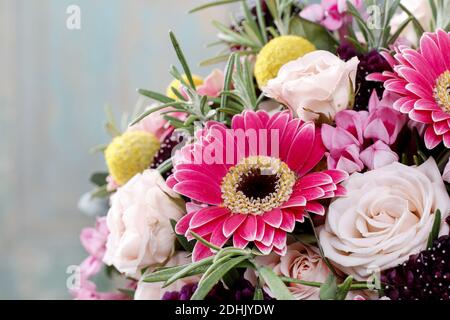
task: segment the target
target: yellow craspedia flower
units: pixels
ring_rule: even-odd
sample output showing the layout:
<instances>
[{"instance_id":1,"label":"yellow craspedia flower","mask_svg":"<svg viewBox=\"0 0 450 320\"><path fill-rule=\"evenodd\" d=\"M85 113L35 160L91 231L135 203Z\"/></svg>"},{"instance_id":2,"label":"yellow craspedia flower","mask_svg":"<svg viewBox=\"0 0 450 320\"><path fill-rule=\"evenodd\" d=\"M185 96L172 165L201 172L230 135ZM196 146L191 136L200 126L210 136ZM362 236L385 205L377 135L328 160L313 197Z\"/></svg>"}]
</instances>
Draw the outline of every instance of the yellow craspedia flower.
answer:
<instances>
[{"instance_id":1,"label":"yellow craspedia flower","mask_svg":"<svg viewBox=\"0 0 450 320\"><path fill-rule=\"evenodd\" d=\"M298 58L303 56L308 53L316 50L315 46L310 42L302 37L289 35L287 36L282 36L274 38L265 45L257 56L254 72L258 85L261 88L266 85L268 81L276 77L280 68L287 63Z\"/></svg>"},{"instance_id":2,"label":"yellow craspedia flower","mask_svg":"<svg viewBox=\"0 0 450 320\"><path fill-rule=\"evenodd\" d=\"M123 185L135 175L144 171L150 166L156 154L160 148L160 143L155 135L141 131L131 131L114 138L105 151L105 157L109 172L116 183Z\"/></svg>"},{"instance_id":3,"label":"yellow craspedia flower","mask_svg":"<svg viewBox=\"0 0 450 320\"><path fill-rule=\"evenodd\" d=\"M178 100L178 98L173 92L171 88L173 87L174 88L178 90L180 90L181 83L179 80L175 79L169 84L168 88L167 86L166 95L170 98L175 99L173 100ZM193 81L196 87L197 87L203 84L203 79L200 77L196 75L192 75ZM187 83L189 83L186 75L183 75L183 80Z\"/></svg>"}]
</instances>

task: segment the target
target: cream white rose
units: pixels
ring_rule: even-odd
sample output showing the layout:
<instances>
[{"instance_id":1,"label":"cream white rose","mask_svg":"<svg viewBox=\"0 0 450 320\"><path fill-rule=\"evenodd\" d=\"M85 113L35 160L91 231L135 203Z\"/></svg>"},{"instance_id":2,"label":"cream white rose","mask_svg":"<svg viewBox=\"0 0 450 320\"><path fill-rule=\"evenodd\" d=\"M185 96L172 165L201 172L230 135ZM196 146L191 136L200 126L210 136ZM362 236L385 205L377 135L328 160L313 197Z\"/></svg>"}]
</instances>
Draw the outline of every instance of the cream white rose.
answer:
<instances>
[{"instance_id":1,"label":"cream white rose","mask_svg":"<svg viewBox=\"0 0 450 320\"><path fill-rule=\"evenodd\" d=\"M119 271L133 276L140 268L163 263L169 259L174 250L175 236L170 223L170 219L178 220L184 214L184 210L180 205L181 198L169 188L157 170L147 170L140 174L136 175L123 186L112 196L110 209L107 215L107 225L110 232L107 242L104 262L108 265L114 265Z\"/></svg>"},{"instance_id":2,"label":"cream white rose","mask_svg":"<svg viewBox=\"0 0 450 320\"><path fill-rule=\"evenodd\" d=\"M402 0L401 4L412 13L426 31L431 31L430 25L432 20L432 11L428 0ZM400 36L405 38L413 44L417 44L418 38L414 26L414 24L410 22L406 28L402 32ZM408 19L408 15L403 11L395 15L391 20L390 25L392 32L397 31L400 26Z\"/></svg>"},{"instance_id":3,"label":"cream white rose","mask_svg":"<svg viewBox=\"0 0 450 320\"><path fill-rule=\"evenodd\" d=\"M321 113L322 114L333 119L336 113L349 107L350 98L355 89L355 80L359 59L355 57L346 62L340 59L335 55L327 51L318 50L310 53L298 59L285 64L279 71L277 77L269 81L267 85L263 90L266 95L288 106L301 119L305 121L318 119Z\"/></svg>"},{"instance_id":4,"label":"cream white rose","mask_svg":"<svg viewBox=\"0 0 450 320\"><path fill-rule=\"evenodd\" d=\"M161 300L164 295L164 293L174 291L180 291L182 287L188 284L195 283L199 282L200 278L199 276L195 276L183 278L178 280L172 284L167 287L162 288L162 282L150 283L142 281L153 269L148 269L141 279L138 283L137 288L135 292L134 299L137 300ZM172 256L168 262L163 266L170 267L183 265L188 264L192 262L188 252L178 252Z\"/></svg>"},{"instance_id":5,"label":"cream white rose","mask_svg":"<svg viewBox=\"0 0 450 320\"><path fill-rule=\"evenodd\" d=\"M359 280L365 279L374 272L381 271L401 264L411 255L424 250L435 218L435 213L438 208L442 215L442 224L441 234L448 233L448 228L444 219L449 215L450 205L450 200L434 159L431 158L419 167L410 167L396 162L381 168L361 174L357 173L352 174L345 184L347 191L347 197L336 199L330 206L325 225L320 231L320 240L325 255L343 271L354 276Z\"/></svg>"}]
</instances>

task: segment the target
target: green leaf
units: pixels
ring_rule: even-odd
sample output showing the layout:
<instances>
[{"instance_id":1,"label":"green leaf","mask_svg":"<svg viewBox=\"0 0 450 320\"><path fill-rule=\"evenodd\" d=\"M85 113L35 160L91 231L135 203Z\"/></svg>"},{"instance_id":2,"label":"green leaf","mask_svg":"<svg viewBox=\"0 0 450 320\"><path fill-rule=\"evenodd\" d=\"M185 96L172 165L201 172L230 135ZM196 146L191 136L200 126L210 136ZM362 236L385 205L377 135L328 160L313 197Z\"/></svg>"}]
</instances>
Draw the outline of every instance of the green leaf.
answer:
<instances>
[{"instance_id":1,"label":"green leaf","mask_svg":"<svg viewBox=\"0 0 450 320\"><path fill-rule=\"evenodd\" d=\"M214 270L203 276L198 284L198 287L190 300L200 300L204 299L214 286L221 280L224 275L232 269L243 261L248 260L248 256L237 256L239 257L232 258L225 262L219 265L214 267Z\"/></svg>"},{"instance_id":2,"label":"green leaf","mask_svg":"<svg viewBox=\"0 0 450 320\"><path fill-rule=\"evenodd\" d=\"M92 174L90 178L90 182L99 187L103 186L107 184L106 178L107 178L109 174L104 172L98 172L93 174Z\"/></svg>"},{"instance_id":3,"label":"green leaf","mask_svg":"<svg viewBox=\"0 0 450 320\"><path fill-rule=\"evenodd\" d=\"M244 1L242 0L217 0L219 1L215 1L203 4L190 10L189 13L192 13L200 11L205 9L208 8L221 5L237 2Z\"/></svg>"},{"instance_id":4,"label":"green leaf","mask_svg":"<svg viewBox=\"0 0 450 320\"><path fill-rule=\"evenodd\" d=\"M433 241L437 239L438 237L441 224L441 212L438 208L435 213L435 217L431 232L430 233L427 244L427 249L429 249L432 247L433 243Z\"/></svg>"},{"instance_id":5,"label":"green leaf","mask_svg":"<svg viewBox=\"0 0 450 320\"><path fill-rule=\"evenodd\" d=\"M258 267L258 271L260 278L261 276L277 300L294 300L294 298L289 290L280 278L276 275L272 269L262 266L264 267Z\"/></svg>"},{"instance_id":6,"label":"green leaf","mask_svg":"<svg viewBox=\"0 0 450 320\"><path fill-rule=\"evenodd\" d=\"M178 266L161 268L145 276L143 280L145 282L159 282L166 281L172 277L173 275L187 267L191 266L192 264L184 265ZM209 267L212 263L214 257L209 257L202 260L201 259L202 265L193 270L185 276L190 276L204 273Z\"/></svg>"},{"instance_id":7,"label":"green leaf","mask_svg":"<svg viewBox=\"0 0 450 320\"><path fill-rule=\"evenodd\" d=\"M138 93L144 96L163 103L168 103L176 101L160 93L148 90L142 89L138 89Z\"/></svg>"},{"instance_id":8,"label":"green leaf","mask_svg":"<svg viewBox=\"0 0 450 320\"><path fill-rule=\"evenodd\" d=\"M176 233L175 231L175 227L177 223L177 221L173 219L170 219L170 222L175 235L177 239L180 244L186 251L191 252L193 251L194 246L194 242L192 241L188 241L187 238L182 235Z\"/></svg>"},{"instance_id":9,"label":"green leaf","mask_svg":"<svg viewBox=\"0 0 450 320\"><path fill-rule=\"evenodd\" d=\"M216 251L220 251L221 249L222 248L218 247L211 243L206 240L196 233L191 231L190 233L195 239L211 249L215 250Z\"/></svg>"},{"instance_id":10,"label":"green leaf","mask_svg":"<svg viewBox=\"0 0 450 320\"><path fill-rule=\"evenodd\" d=\"M172 108L178 109L180 109L176 107L183 105L185 103L180 101L178 102L171 102L157 106L158 107L151 108L147 110L140 115L134 120L132 122L130 125L130 126L134 125L152 113L156 112L169 107L174 107Z\"/></svg>"},{"instance_id":11,"label":"green leaf","mask_svg":"<svg viewBox=\"0 0 450 320\"><path fill-rule=\"evenodd\" d=\"M107 189L107 185L103 185L93 190L90 195L94 198L107 198L110 194L108 190Z\"/></svg>"},{"instance_id":12,"label":"green leaf","mask_svg":"<svg viewBox=\"0 0 450 320\"><path fill-rule=\"evenodd\" d=\"M391 36L387 42L387 45L392 44L394 43L402 32L412 20L411 16L410 18L409 16L408 19L403 22L399 27L395 33Z\"/></svg>"},{"instance_id":13,"label":"green leaf","mask_svg":"<svg viewBox=\"0 0 450 320\"><path fill-rule=\"evenodd\" d=\"M192 74L189 67L187 62L185 56L182 51L178 41L175 35L171 30L169 34L171 41L179 61L181 64L185 74L191 87L191 88L195 90L196 88L195 84L193 80Z\"/></svg>"},{"instance_id":14,"label":"green leaf","mask_svg":"<svg viewBox=\"0 0 450 320\"><path fill-rule=\"evenodd\" d=\"M335 276L331 273L330 273L325 281L320 288L320 293L319 293L321 301L322 300L334 300L336 299L337 291L337 281Z\"/></svg>"},{"instance_id":15,"label":"green leaf","mask_svg":"<svg viewBox=\"0 0 450 320\"><path fill-rule=\"evenodd\" d=\"M263 290L259 287L256 287L255 290L253 298L253 300L257 301L261 301L264 300Z\"/></svg>"},{"instance_id":16,"label":"green leaf","mask_svg":"<svg viewBox=\"0 0 450 320\"><path fill-rule=\"evenodd\" d=\"M338 44L336 39L321 25L307 20L300 17L294 17L290 23L290 33L296 35L303 37L315 45L317 49L330 51L334 51L334 50Z\"/></svg>"},{"instance_id":17,"label":"green leaf","mask_svg":"<svg viewBox=\"0 0 450 320\"><path fill-rule=\"evenodd\" d=\"M336 296L336 299L339 300L345 300L346 297L351 288L353 282L353 278L352 276L348 276L344 281L342 284L338 285Z\"/></svg>"},{"instance_id":18,"label":"green leaf","mask_svg":"<svg viewBox=\"0 0 450 320\"><path fill-rule=\"evenodd\" d=\"M124 289L118 289L118 291L126 296L131 299L134 299L135 291L136 290Z\"/></svg>"},{"instance_id":19,"label":"green leaf","mask_svg":"<svg viewBox=\"0 0 450 320\"><path fill-rule=\"evenodd\" d=\"M162 287L164 288L168 286L178 280L186 277L199 268L206 266L209 267L212 263L208 260L204 259L197 262L191 264L187 266L181 270L172 275L163 285Z\"/></svg>"}]
</instances>

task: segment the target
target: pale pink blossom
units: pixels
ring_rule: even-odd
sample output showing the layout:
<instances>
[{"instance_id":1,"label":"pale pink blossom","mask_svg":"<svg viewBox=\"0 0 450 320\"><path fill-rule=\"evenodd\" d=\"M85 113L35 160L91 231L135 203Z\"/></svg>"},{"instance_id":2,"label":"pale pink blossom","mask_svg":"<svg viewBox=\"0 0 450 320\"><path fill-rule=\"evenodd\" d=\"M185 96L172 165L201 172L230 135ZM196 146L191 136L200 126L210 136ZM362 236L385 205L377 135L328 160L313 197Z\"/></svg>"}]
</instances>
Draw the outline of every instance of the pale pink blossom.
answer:
<instances>
[{"instance_id":1,"label":"pale pink blossom","mask_svg":"<svg viewBox=\"0 0 450 320\"><path fill-rule=\"evenodd\" d=\"M97 219L95 228L84 228L81 232L80 236L80 240L83 246L89 254L98 260L102 261L106 248L106 241L109 233L106 224L106 217L102 217Z\"/></svg>"},{"instance_id":2,"label":"pale pink blossom","mask_svg":"<svg viewBox=\"0 0 450 320\"><path fill-rule=\"evenodd\" d=\"M395 97L389 94L385 94L382 100L379 100L374 90L369 102L369 111L362 111L344 110L336 114L335 121L336 125L335 127L325 124L322 127L322 138L324 145L328 151L327 156L327 161L329 169L338 169L343 170L349 173L360 172L366 167L371 170L391 163L398 160L398 155L391 150L390 146L396 142L398 135L406 123L406 117L391 107Z\"/></svg>"},{"instance_id":3,"label":"pale pink blossom","mask_svg":"<svg viewBox=\"0 0 450 320\"><path fill-rule=\"evenodd\" d=\"M203 83L197 87L197 93L201 95L206 95L210 97L218 97L222 91L223 90L224 80L224 74L221 70L217 69L214 69L211 73L211 74L206 77Z\"/></svg>"},{"instance_id":4,"label":"pale pink blossom","mask_svg":"<svg viewBox=\"0 0 450 320\"><path fill-rule=\"evenodd\" d=\"M332 31L338 30L343 26L349 21L349 17L347 13L347 5L346 0L322 0L321 4L314 4L308 5L300 12L300 16L305 19L322 24L323 26ZM352 4L357 8L361 8L362 4L362 0L351 0Z\"/></svg>"},{"instance_id":5,"label":"pale pink blossom","mask_svg":"<svg viewBox=\"0 0 450 320\"><path fill-rule=\"evenodd\" d=\"M376 169L392 163L398 161L399 159L398 155L390 149L390 147L380 140L377 140L374 144L370 146L360 153L360 158L367 168L370 170Z\"/></svg>"},{"instance_id":6,"label":"pale pink blossom","mask_svg":"<svg viewBox=\"0 0 450 320\"><path fill-rule=\"evenodd\" d=\"M449 160L445 168L444 167L444 172L442 177L444 181L447 181L445 182L450 183L450 158Z\"/></svg>"}]
</instances>

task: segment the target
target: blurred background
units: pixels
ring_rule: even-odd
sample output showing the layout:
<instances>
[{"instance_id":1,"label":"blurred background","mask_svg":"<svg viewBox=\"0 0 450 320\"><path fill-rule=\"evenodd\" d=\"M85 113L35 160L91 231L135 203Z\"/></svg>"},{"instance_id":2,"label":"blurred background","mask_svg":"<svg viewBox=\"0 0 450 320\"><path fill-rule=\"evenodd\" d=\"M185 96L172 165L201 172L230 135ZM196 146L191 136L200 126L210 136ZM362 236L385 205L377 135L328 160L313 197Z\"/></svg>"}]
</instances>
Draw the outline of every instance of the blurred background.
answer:
<instances>
[{"instance_id":1,"label":"blurred background","mask_svg":"<svg viewBox=\"0 0 450 320\"><path fill-rule=\"evenodd\" d=\"M87 256L78 240L81 228L94 225L94 219L83 215L76 209L79 196L92 188L88 180L91 172L105 169L103 156L89 154L90 147L110 141L103 127L105 121L104 106L110 105L117 116L126 111L131 112L138 101L137 88L149 88L163 92L170 81L168 68L176 59L168 38L169 28L175 32L196 74L206 76L210 69L198 67L198 62L213 56L216 49L206 49L205 44L214 41L216 30L209 25L212 19L227 21L230 6L224 6L188 15L188 10L207 0L0 0L0 231L0 299L70 299L66 289L67 267L81 262ZM70 30L66 28L67 8L76 4L81 10L81 30Z\"/></svg>"}]
</instances>

